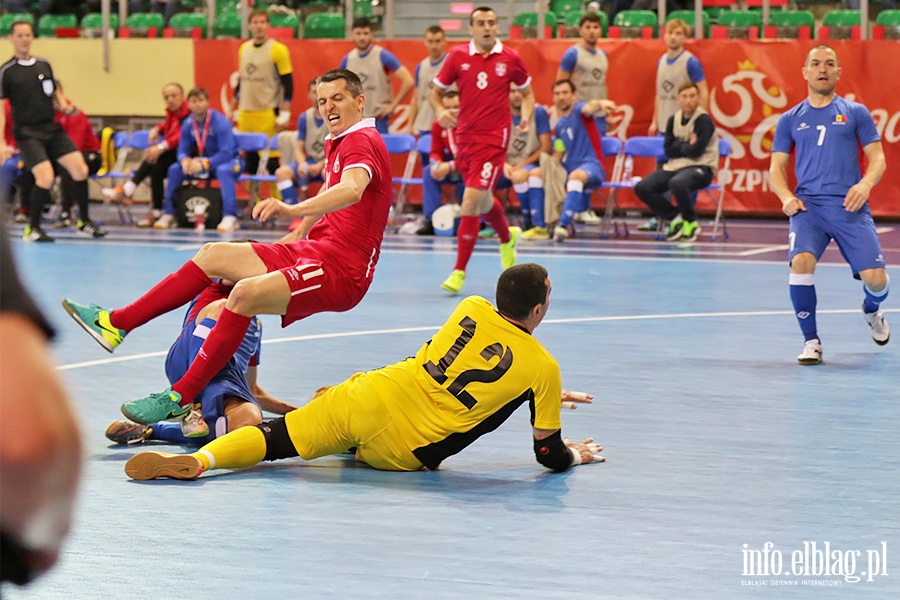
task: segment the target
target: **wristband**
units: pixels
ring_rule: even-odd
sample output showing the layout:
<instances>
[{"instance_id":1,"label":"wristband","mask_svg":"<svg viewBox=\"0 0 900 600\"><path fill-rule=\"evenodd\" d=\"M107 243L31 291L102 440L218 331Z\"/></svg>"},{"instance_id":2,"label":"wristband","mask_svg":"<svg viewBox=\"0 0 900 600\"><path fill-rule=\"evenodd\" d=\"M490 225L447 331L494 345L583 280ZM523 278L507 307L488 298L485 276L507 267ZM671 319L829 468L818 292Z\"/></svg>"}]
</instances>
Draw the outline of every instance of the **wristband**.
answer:
<instances>
[{"instance_id":1,"label":"wristband","mask_svg":"<svg viewBox=\"0 0 900 600\"><path fill-rule=\"evenodd\" d=\"M582 459L580 451L572 447L568 447L568 449L573 458L572 466L578 465L582 464Z\"/></svg>"}]
</instances>

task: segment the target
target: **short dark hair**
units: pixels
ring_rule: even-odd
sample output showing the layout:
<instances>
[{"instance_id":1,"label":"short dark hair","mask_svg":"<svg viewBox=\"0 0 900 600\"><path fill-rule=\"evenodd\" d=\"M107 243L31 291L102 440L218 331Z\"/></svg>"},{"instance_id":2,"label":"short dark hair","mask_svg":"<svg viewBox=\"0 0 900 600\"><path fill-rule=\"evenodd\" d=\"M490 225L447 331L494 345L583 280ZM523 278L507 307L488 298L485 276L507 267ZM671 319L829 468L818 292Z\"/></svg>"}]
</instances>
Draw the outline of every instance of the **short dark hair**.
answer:
<instances>
[{"instance_id":1,"label":"short dark hair","mask_svg":"<svg viewBox=\"0 0 900 600\"><path fill-rule=\"evenodd\" d=\"M249 13L247 22L250 23L254 17L261 16L265 17L267 22L271 23L270 17L267 11L263 9L254 9Z\"/></svg>"},{"instance_id":2,"label":"short dark hair","mask_svg":"<svg viewBox=\"0 0 900 600\"><path fill-rule=\"evenodd\" d=\"M427 34L438 34L445 35L445 33L443 29L438 25L433 25L429 27L428 27L425 32Z\"/></svg>"},{"instance_id":3,"label":"short dark hair","mask_svg":"<svg viewBox=\"0 0 900 600\"><path fill-rule=\"evenodd\" d=\"M445 92L443 96L443 99L449 99L458 98L459 96L459 92L455 90L450 90L446 92Z\"/></svg>"},{"instance_id":4,"label":"short dark hair","mask_svg":"<svg viewBox=\"0 0 900 600\"><path fill-rule=\"evenodd\" d=\"M827 50L833 53L835 57L836 61L836 65L839 66L839 59L835 49L830 46L826 44L819 44L808 51L804 59L804 66L806 66L812 53L817 50Z\"/></svg>"},{"instance_id":5,"label":"short dark hair","mask_svg":"<svg viewBox=\"0 0 900 600\"><path fill-rule=\"evenodd\" d=\"M598 14L593 12L588 12L581 17L578 24L579 28L583 26L587 22L595 23L602 26L602 21Z\"/></svg>"},{"instance_id":6,"label":"short dark hair","mask_svg":"<svg viewBox=\"0 0 900 600\"><path fill-rule=\"evenodd\" d=\"M509 268L504 271L498 280L496 291L496 302L498 311L504 316L519 321L526 320L536 306L546 304L548 287L547 285L548 273L544 267L535 263L524 263Z\"/></svg>"},{"instance_id":7,"label":"short dark hair","mask_svg":"<svg viewBox=\"0 0 900 600\"><path fill-rule=\"evenodd\" d=\"M170 87L174 87L178 89L182 94L184 94L184 90L183 86L179 83L175 82L172 82L165 84L162 89L165 90L163 89Z\"/></svg>"},{"instance_id":8,"label":"short dark hair","mask_svg":"<svg viewBox=\"0 0 900 600\"><path fill-rule=\"evenodd\" d=\"M187 97L188 99L192 98L197 97L203 98L207 100L209 99L209 95L207 91L203 88L198 86L193 88L188 92Z\"/></svg>"},{"instance_id":9,"label":"short dark hair","mask_svg":"<svg viewBox=\"0 0 900 600\"><path fill-rule=\"evenodd\" d=\"M307 89L317 86L320 81L320 77L316 77L309 81Z\"/></svg>"},{"instance_id":10,"label":"short dark hair","mask_svg":"<svg viewBox=\"0 0 900 600\"><path fill-rule=\"evenodd\" d=\"M497 13L491 8L486 6L482 6L474 9L470 14L470 25L474 25L474 14L478 12L490 12Z\"/></svg>"},{"instance_id":11,"label":"short dark hair","mask_svg":"<svg viewBox=\"0 0 900 600\"><path fill-rule=\"evenodd\" d=\"M356 73L347 69L335 69L327 72L319 78L319 84L335 81L339 79L345 80L346 84L346 88L354 98L358 97L363 94L362 82Z\"/></svg>"},{"instance_id":12,"label":"short dark hair","mask_svg":"<svg viewBox=\"0 0 900 600\"><path fill-rule=\"evenodd\" d=\"M570 89L570 91L574 93L576 90L575 84L569 79L561 79L554 82L550 90L554 89L560 85L567 85Z\"/></svg>"},{"instance_id":13,"label":"short dark hair","mask_svg":"<svg viewBox=\"0 0 900 600\"><path fill-rule=\"evenodd\" d=\"M10 25L9 33L11 34L14 33L15 29L18 25L28 25L33 34L34 31L34 26L32 22L28 20L22 19L18 19L13 21Z\"/></svg>"},{"instance_id":14,"label":"short dark hair","mask_svg":"<svg viewBox=\"0 0 900 600\"><path fill-rule=\"evenodd\" d=\"M680 94L681 92L691 88L695 88L699 93L699 86L695 82L688 80L690 81L683 82L678 88L677 93Z\"/></svg>"},{"instance_id":15,"label":"short dark hair","mask_svg":"<svg viewBox=\"0 0 900 600\"><path fill-rule=\"evenodd\" d=\"M366 17L358 17L353 20L351 29L362 28L366 28L371 29L372 27L371 21Z\"/></svg>"}]
</instances>

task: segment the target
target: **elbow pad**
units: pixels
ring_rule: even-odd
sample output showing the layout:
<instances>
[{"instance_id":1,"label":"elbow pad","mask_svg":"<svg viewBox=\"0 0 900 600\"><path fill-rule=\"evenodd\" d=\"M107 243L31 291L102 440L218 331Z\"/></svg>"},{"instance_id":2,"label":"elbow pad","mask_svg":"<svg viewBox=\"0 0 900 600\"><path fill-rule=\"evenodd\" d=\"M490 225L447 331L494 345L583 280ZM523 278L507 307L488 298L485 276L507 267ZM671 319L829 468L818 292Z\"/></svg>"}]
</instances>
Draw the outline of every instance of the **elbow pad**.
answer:
<instances>
[{"instance_id":1,"label":"elbow pad","mask_svg":"<svg viewBox=\"0 0 900 600\"><path fill-rule=\"evenodd\" d=\"M573 455L563 441L561 436L561 432L557 431L549 437L542 440L534 440L534 448L536 459L540 464L554 471L560 472L566 470L574 464Z\"/></svg>"}]
</instances>

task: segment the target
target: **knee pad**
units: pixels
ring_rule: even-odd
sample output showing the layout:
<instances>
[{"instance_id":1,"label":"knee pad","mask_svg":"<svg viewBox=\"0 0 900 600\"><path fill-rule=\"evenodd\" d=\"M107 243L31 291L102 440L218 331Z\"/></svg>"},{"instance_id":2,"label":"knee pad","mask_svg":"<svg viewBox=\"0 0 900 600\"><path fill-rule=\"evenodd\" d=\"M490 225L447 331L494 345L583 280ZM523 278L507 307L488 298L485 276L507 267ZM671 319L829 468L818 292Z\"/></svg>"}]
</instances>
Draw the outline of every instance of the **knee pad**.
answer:
<instances>
[{"instance_id":1,"label":"knee pad","mask_svg":"<svg viewBox=\"0 0 900 600\"><path fill-rule=\"evenodd\" d=\"M271 461L299 456L299 455L293 444L287 431L285 419L282 417L270 421L264 422L256 426L263 433L266 443L266 453L263 460L267 461Z\"/></svg>"}]
</instances>

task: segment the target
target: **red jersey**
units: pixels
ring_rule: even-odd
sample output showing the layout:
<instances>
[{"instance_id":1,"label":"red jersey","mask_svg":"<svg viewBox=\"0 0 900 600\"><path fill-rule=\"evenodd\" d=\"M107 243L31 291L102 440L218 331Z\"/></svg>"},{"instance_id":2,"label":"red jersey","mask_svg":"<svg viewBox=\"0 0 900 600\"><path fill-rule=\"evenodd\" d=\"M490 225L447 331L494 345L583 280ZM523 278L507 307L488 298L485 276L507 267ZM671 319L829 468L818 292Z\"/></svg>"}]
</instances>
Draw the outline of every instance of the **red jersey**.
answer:
<instances>
[{"instance_id":1,"label":"red jersey","mask_svg":"<svg viewBox=\"0 0 900 600\"><path fill-rule=\"evenodd\" d=\"M11 114L11 105L8 98L4 98L3 101L5 113L5 130L3 133L7 146L14 149L16 147L14 139L12 135L12 130L13 124Z\"/></svg>"},{"instance_id":2,"label":"red jersey","mask_svg":"<svg viewBox=\"0 0 900 600\"><path fill-rule=\"evenodd\" d=\"M393 191L390 159L384 142L377 130L374 118L366 118L334 138L326 136L324 177L326 189L339 183L344 170L351 168L363 168L370 174L370 181L359 202L339 210L324 214L307 235L309 239L328 244L334 264L349 271L361 274L370 281L377 261L392 202Z\"/></svg>"},{"instance_id":3,"label":"red jersey","mask_svg":"<svg viewBox=\"0 0 900 600\"><path fill-rule=\"evenodd\" d=\"M455 82L458 88L460 97L460 109L456 131L457 138L462 145L485 144L505 148L509 145L512 115L509 105L509 92L511 83L520 88L529 86L531 79L518 52L504 46L498 39L487 58L480 54L474 42L453 48L433 83L446 90Z\"/></svg>"},{"instance_id":4,"label":"red jersey","mask_svg":"<svg viewBox=\"0 0 900 600\"><path fill-rule=\"evenodd\" d=\"M179 144L182 124L184 120L191 114L186 102L176 111L170 111L167 107L165 121L156 126L163 141L169 150L173 150L177 149Z\"/></svg>"},{"instance_id":5,"label":"red jersey","mask_svg":"<svg viewBox=\"0 0 900 600\"><path fill-rule=\"evenodd\" d=\"M456 132L456 128L444 128L435 120L432 126L431 135L431 145L429 159L436 162L448 162L454 160L457 155Z\"/></svg>"},{"instance_id":6,"label":"red jersey","mask_svg":"<svg viewBox=\"0 0 900 600\"><path fill-rule=\"evenodd\" d=\"M61 111L57 110L55 114L55 121L60 124L80 152L98 152L101 147L100 142L92 128L87 117L83 112L79 111L71 115L67 115Z\"/></svg>"}]
</instances>

